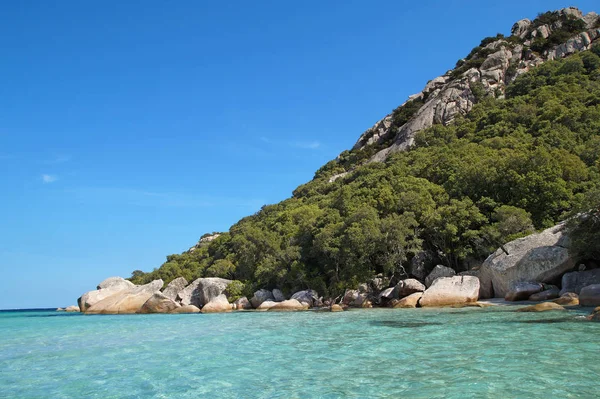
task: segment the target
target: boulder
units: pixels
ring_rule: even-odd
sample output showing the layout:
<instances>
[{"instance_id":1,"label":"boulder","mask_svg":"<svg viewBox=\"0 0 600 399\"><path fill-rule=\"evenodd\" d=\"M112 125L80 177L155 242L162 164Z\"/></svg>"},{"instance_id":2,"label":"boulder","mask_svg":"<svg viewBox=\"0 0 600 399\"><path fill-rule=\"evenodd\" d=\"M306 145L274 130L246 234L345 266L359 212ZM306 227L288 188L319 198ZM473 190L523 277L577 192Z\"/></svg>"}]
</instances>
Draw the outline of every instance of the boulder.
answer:
<instances>
[{"instance_id":1,"label":"boulder","mask_svg":"<svg viewBox=\"0 0 600 399\"><path fill-rule=\"evenodd\" d=\"M272 292L273 297L275 302L281 302L285 301L285 297L282 292L278 289L274 289Z\"/></svg>"},{"instance_id":2,"label":"boulder","mask_svg":"<svg viewBox=\"0 0 600 399\"><path fill-rule=\"evenodd\" d=\"M304 303L311 307L315 306L316 303L320 302L319 299L318 294L315 290L307 289L309 290L305 290L297 292L292 295L291 299L295 299L302 303Z\"/></svg>"},{"instance_id":3,"label":"boulder","mask_svg":"<svg viewBox=\"0 0 600 399\"><path fill-rule=\"evenodd\" d=\"M600 284L593 284L595 285L590 285L583 288L580 292L579 297L579 301L581 306L600 306Z\"/></svg>"},{"instance_id":4,"label":"boulder","mask_svg":"<svg viewBox=\"0 0 600 399\"><path fill-rule=\"evenodd\" d=\"M262 302L258 308L255 309L261 311L266 311L277 304L279 303L271 300L267 300L267 301Z\"/></svg>"},{"instance_id":5,"label":"boulder","mask_svg":"<svg viewBox=\"0 0 600 399\"><path fill-rule=\"evenodd\" d=\"M545 288L541 283L529 282L512 282L509 289L505 296L505 300L510 301L519 301L526 300L532 295L540 292Z\"/></svg>"},{"instance_id":6,"label":"boulder","mask_svg":"<svg viewBox=\"0 0 600 399\"><path fill-rule=\"evenodd\" d=\"M480 288L479 299L486 299L493 298L494 294L491 280L488 279L483 282L480 278ZM456 275L462 276L474 276L478 278L480 277L480 270L478 269L476 270L470 270L461 272Z\"/></svg>"},{"instance_id":7,"label":"boulder","mask_svg":"<svg viewBox=\"0 0 600 399\"><path fill-rule=\"evenodd\" d=\"M425 282L425 287L430 287L437 278L444 277L451 277L456 275L456 272L451 268L442 265L438 265L433 268L430 274L426 277Z\"/></svg>"},{"instance_id":8,"label":"boulder","mask_svg":"<svg viewBox=\"0 0 600 399\"><path fill-rule=\"evenodd\" d=\"M181 306L172 299L168 297L162 292L156 292L145 302L139 311L139 313L169 313Z\"/></svg>"},{"instance_id":9,"label":"boulder","mask_svg":"<svg viewBox=\"0 0 600 399\"><path fill-rule=\"evenodd\" d=\"M343 297L341 301L341 303L347 306L348 306L354 302L357 298L359 294L359 290L346 290Z\"/></svg>"},{"instance_id":10,"label":"boulder","mask_svg":"<svg viewBox=\"0 0 600 399\"><path fill-rule=\"evenodd\" d=\"M394 298L403 298L414 293L419 292L423 292L426 288L424 284L419 281L415 279L406 279L399 282L395 287L396 294L395 292Z\"/></svg>"},{"instance_id":11,"label":"boulder","mask_svg":"<svg viewBox=\"0 0 600 399\"><path fill-rule=\"evenodd\" d=\"M60 307L56 309L57 312L61 312L67 310L64 308L60 308Z\"/></svg>"},{"instance_id":12,"label":"boulder","mask_svg":"<svg viewBox=\"0 0 600 399\"><path fill-rule=\"evenodd\" d=\"M333 312L342 312L343 310L342 306L341 306L337 304L333 304L332 306L331 304L330 311Z\"/></svg>"},{"instance_id":13,"label":"boulder","mask_svg":"<svg viewBox=\"0 0 600 399\"><path fill-rule=\"evenodd\" d=\"M200 308L217 297L223 294L225 290L231 281L226 279L218 278L200 278L195 280L191 283L188 286L178 293L177 298L183 306L191 304Z\"/></svg>"},{"instance_id":14,"label":"boulder","mask_svg":"<svg viewBox=\"0 0 600 399\"><path fill-rule=\"evenodd\" d=\"M554 300L550 301L563 306L578 306L579 304L579 295L574 293L565 293L558 298Z\"/></svg>"},{"instance_id":15,"label":"boulder","mask_svg":"<svg viewBox=\"0 0 600 399\"><path fill-rule=\"evenodd\" d=\"M379 300L382 302L391 300L397 298L397 292L393 286L382 291L379 295Z\"/></svg>"},{"instance_id":16,"label":"boulder","mask_svg":"<svg viewBox=\"0 0 600 399\"><path fill-rule=\"evenodd\" d=\"M213 301L223 295L227 287L232 281L232 280L214 277L204 278L200 279L198 286L198 291L199 303L203 306Z\"/></svg>"},{"instance_id":17,"label":"boulder","mask_svg":"<svg viewBox=\"0 0 600 399\"><path fill-rule=\"evenodd\" d=\"M87 292L78 299L78 305L82 312L85 312L88 308L110 296L119 292L133 288L135 285L129 281L119 277L111 277L101 282L97 287L97 290Z\"/></svg>"},{"instance_id":18,"label":"boulder","mask_svg":"<svg viewBox=\"0 0 600 399\"><path fill-rule=\"evenodd\" d=\"M435 255L432 251L421 251L414 256L411 260L409 264L409 274L422 282L426 277L434 264L437 257Z\"/></svg>"},{"instance_id":19,"label":"boulder","mask_svg":"<svg viewBox=\"0 0 600 399\"><path fill-rule=\"evenodd\" d=\"M202 307L200 311L203 313L213 313L232 312L232 305L228 302L227 298L224 294L220 294L214 298Z\"/></svg>"},{"instance_id":20,"label":"boulder","mask_svg":"<svg viewBox=\"0 0 600 399\"><path fill-rule=\"evenodd\" d=\"M587 286L595 284L600 284L600 269L592 269L590 270L569 272L564 274L562 278L562 284L561 295L568 292L579 294L582 289Z\"/></svg>"},{"instance_id":21,"label":"boulder","mask_svg":"<svg viewBox=\"0 0 600 399\"><path fill-rule=\"evenodd\" d=\"M197 307L193 305L185 305L178 307L171 311L170 313L177 314L196 313L200 313L200 309Z\"/></svg>"},{"instance_id":22,"label":"boulder","mask_svg":"<svg viewBox=\"0 0 600 399\"><path fill-rule=\"evenodd\" d=\"M188 284L187 280L182 277L178 277L170 282L163 290L163 294L168 298L174 301L177 299L178 293L185 289Z\"/></svg>"},{"instance_id":23,"label":"boulder","mask_svg":"<svg viewBox=\"0 0 600 399\"><path fill-rule=\"evenodd\" d=\"M600 306L598 307L596 307L588 317L587 315L587 319L593 321L600 321Z\"/></svg>"},{"instance_id":24,"label":"boulder","mask_svg":"<svg viewBox=\"0 0 600 399\"><path fill-rule=\"evenodd\" d=\"M252 305L249 300L245 297L242 297L238 299L233 303L235 311L236 310L245 310L252 309Z\"/></svg>"},{"instance_id":25,"label":"boulder","mask_svg":"<svg viewBox=\"0 0 600 399\"><path fill-rule=\"evenodd\" d=\"M371 304L368 298L368 295L364 293L359 293L356 297L349 305L350 306L359 308L363 308L371 307Z\"/></svg>"},{"instance_id":26,"label":"boulder","mask_svg":"<svg viewBox=\"0 0 600 399\"><path fill-rule=\"evenodd\" d=\"M250 300L250 301L252 305L255 309L258 309L261 304L266 301L274 301L274 297L271 291L264 289L260 289L254 293L254 295Z\"/></svg>"},{"instance_id":27,"label":"boulder","mask_svg":"<svg viewBox=\"0 0 600 399\"><path fill-rule=\"evenodd\" d=\"M532 23L529 19L524 19L517 21L513 26L510 33L514 36L517 36L522 39L526 36L528 30Z\"/></svg>"},{"instance_id":28,"label":"boulder","mask_svg":"<svg viewBox=\"0 0 600 399\"><path fill-rule=\"evenodd\" d=\"M80 310L79 306L73 305L71 305L64 309L64 311L69 312L80 312Z\"/></svg>"},{"instance_id":29,"label":"boulder","mask_svg":"<svg viewBox=\"0 0 600 399\"><path fill-rule=\"evenodd\" d=\"M477 302L480 288L479 279L473 276L456 276L452 277L438 277L425 292L419 301L420 307L435 307L452 305L464 303Z\"/></svg>"},{"instance_id":30,"label":"boulder","mask_svg":"<svg viewBox=\"0 0 600 399\"><path fill-rule=\"evenodd\" d=\"M543 302L538 304L521 308L516 311L521 312L543 312L548 311L565 310L565 308L564 307L553 302Z\"/></svg>"},{"instance_id":31,"label":"boulder","mask_svg":"<svg viewBox=\"0 0 600 399\"><path fill-rule=\"evenodd\" d=\"M569 253L569 241L564 232L564 224L560 224L540 233L534 234L509 242L489 256L481 266L479 277L483 285L491 282L495 297L503 297L509 292L511 284L515 282L525 281L550 282L573 268L575 264Z\"/></svg>"},{"instance_id":32,"label":"boulder","mask_svg":"<svg viewBox=\"0 0 600 399\"><path fill-rule=\"evenodd\" d=\"M145 285L132 287L128 289L122 290L98 302L86 309L85 313L92 314L124 314L137 313L149 298L161 289L163 285L163 280L159 279Z\"/></svg>"},{"instance_id":33,"label":"boulder","mask_svg":"<svg viewBox=\"0 0 600 399\"><path fill-rule=\"evenodd\" d=\"M276 302L276 304L268 309L268 311L288 311L307 310L309 306L305 303L302 303L295 299L288 299L290 300L285 300L281 302Z\"/></svg>"},{"instance_id":34,"label":"boulder","mask_svg":"<svg viewBox=\"0 0 600 399\"><path fill-rule=\"evenodd\" d=\"M422 298L423 294L422 292L415 292L401 299L394 301L392 305L393 308L416 308L419 301Z\"/></svg>"},{"instance_id":35,"label":"boulder","mask_svg":"<svg viewBox=\"0 0 600 399\"><path fill-rule=\"evenodd\" d=\"M545 301L553 299L559 298L559 294L560 290L556 287L553 287L532 295L529 298L530 301Z\"/></svg>"}]
</instances>

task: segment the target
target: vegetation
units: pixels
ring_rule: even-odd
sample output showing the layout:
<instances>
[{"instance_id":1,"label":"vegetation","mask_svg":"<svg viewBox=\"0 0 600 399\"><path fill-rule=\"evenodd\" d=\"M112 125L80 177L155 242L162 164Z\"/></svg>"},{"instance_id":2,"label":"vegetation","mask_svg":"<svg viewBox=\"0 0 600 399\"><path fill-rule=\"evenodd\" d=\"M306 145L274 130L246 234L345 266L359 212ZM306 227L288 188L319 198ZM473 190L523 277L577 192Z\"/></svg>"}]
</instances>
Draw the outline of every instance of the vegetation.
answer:
<instances>
[{"instance_id":1,"label":"vegetation","mask_svg":"<svg viewBox=\"0 0 600 399\"><path fill-rule=\"evenodd\" d=\"M531 50L541 53L553 47L565 42L570 38L586 30L585 22L580 19L570 15L563 15L556 11L539 14L532 24L532 28L535 29L543 25L551 26L553 31L546 39L540 35L536 36L531 45Z\"/></svg>"},{"instance_id":2,"label":"vegetation","mask_svg":"<svg viewBox=\"0 0 600 399\"><path fill-rule=\"evenodd\" d=\"M596 46L593 51L576 54L560 61L551 61L519 77L507 87L505 100L483 95L468 115L457 118L451 126L437 125L418 134L414 148L393 155L384 163L373 163L356 167L359 160L347 153L319 170L313 180L297 188L290 199L264 207L258 213L240 220L226 233L192 252L167 257L167 262L150 273L134 272L131 279L136 283L143 283L159 277L168 282L181 274L189 280L204 276L221 276L239 280L231 289L236 295L256 289L278 287L286 292L310 287L325 295L336 295L377 273L393 276L403 276L412 256L424 250L433 251L447 265L460 271L483 259L502 243L557 223L587 204L588 195L600 189L600 58ZM599 207L595 210L582 224L574 242L600 241L598 234ZM585 249L581 245L581 256L600 258L599 248ZM329 184L330 176L353 167L353 172ZM410 116L412 107L397 112L397 125Z\"/></svg>"}]
</instances>

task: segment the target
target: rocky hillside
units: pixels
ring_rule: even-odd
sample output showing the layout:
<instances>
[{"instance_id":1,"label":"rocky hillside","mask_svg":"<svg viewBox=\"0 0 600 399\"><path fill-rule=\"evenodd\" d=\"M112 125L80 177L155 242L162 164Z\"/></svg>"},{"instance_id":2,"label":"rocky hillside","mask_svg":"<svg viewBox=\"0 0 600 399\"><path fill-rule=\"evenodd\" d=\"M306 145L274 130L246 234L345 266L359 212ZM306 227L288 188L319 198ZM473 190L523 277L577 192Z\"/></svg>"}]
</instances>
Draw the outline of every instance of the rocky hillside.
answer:
<instances>
[{"instance_id":1,"label":"rocky hillside","mask_svg":"<svg viewBox=\"0 0 600 399\"><path fill-rule=\"evenodd\" d=\"M138 285L161 279L168 283L181 276L188 281L215 277L238 281L236 290L250 298L257 289L280 289L286 295L308 288L333 298L378 275L389 287L410 276L422 281L439 265L460 274L480 267L502 244L558 224L579 210L599 206L600 190L600 20L594 12L584 16L578 10L571 8L539 15L534 21L522 20L514 25L511 36L486 38L451 71L427 83L423 90L363 134L354 148L322 167L311 181L297 188L292 197L237 222L228 232L205 235L196 246L180 255L170 255L162 266L149 273L134 271L131 280ZM599 251L588 238L597 236L596 217L587 219L588 230L572 235L578 237L571 250L569 267L581 263L590 267L598 262Z\"/></svg>"},{"instance_id":2,"label":"rocky hillside","mask_svg":"<svg viewBox=\"0 0 600 399\"><path fill-rule=\"evenodd\" d=\"M449 125L457 115L465 115L472 109L477 97L483 94L503 99L506 87L519 76L549 60L561 58L580 51L590 49L593 42L600 38L600 18L594 11L584 16L577 8L566 8L561 10L542 14L535 20L524 19L516 22L512 28L510 37L505 37L501 34L483 39L479 46L475 47L467 57L458 61L455 69L449 71L445 74L429 81L421 92L410 96L408 100L361 135L352 150L359 159L365 157L370 161L380 162L386 159L391 153L404 150L413 145L416 133L437 124ZM350 163L349 168L357 166Z\"/></svg>"}]
</instances>

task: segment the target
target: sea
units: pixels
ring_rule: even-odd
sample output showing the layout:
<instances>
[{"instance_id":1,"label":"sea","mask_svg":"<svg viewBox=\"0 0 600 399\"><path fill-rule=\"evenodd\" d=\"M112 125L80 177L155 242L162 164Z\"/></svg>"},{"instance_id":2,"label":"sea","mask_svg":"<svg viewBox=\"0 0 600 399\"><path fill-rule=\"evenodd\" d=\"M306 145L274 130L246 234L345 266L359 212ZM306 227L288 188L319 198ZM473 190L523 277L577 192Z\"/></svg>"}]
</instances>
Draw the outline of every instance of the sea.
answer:
<instances>
[{"instance_id":1,"label":"sea","mask_svg":"<svg viewBox=\"0 0 600 399\"><path fill-rule=\"evenodd\" d=\"M336 313L313 311L283 313L261 312L243 312L220 314L150 315L87 315L58 312L54 310L0 311L0 398L9 398L393 398L600 398L600 324L584 320L591 309L518 314L512 306L491 308L435 309L365 309Z\"/></svg>"}]
</instances>

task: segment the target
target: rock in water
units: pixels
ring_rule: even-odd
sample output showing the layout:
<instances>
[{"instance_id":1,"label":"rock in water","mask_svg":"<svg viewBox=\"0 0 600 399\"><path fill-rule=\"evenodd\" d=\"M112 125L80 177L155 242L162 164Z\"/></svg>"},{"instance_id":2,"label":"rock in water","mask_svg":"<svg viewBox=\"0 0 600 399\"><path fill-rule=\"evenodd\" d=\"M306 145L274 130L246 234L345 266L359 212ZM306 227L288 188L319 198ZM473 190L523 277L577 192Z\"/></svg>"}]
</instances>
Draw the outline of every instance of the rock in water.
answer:
<instances>
[{"instance_id":1,"label":"rock in water","mask_svg":"<svg viewBox=\"0 0 600 399\"><path fill-rule=\"evenodd\" d=\"M273 306L268 309L268 311L288 311L307 310L309 305L302 303L295 299L291 299L289 300L285 300L281 302L278 302Z\"/></svg>"},{"instance_id":2,"label":"rock in water","mask_svg":"<svg viewBox=\"0 0 600 399\"><path fill-rule=\"evenodd\" d=\"M538 304L521 308L516 311L521 312L541 312L548 311L565 310L565 308L560 305L557 304L552 302L544 302Z\"/></svg>"},{"instance_id":3,"label":"rock in water","mask_svg":"<svg viewBox=\"0 0 600 399\"><path fill-rule=\"evenodd\" d=\"M245 310L252 309L252 305L249 300L245 297L243 297L238 299L233 303L235 311L236 310Z\"/></svg>"},{"instance_id":4,"label":"rock in water","mask_svg":"<svg viewBox=\"0 0 600 399\"><path fill-rule=\"evenodd\" d=\"M160 292L156 292L146 301L139 311L139 312L144 314L149 313L170 313L181 306L173 300L165 295L165 294Z\"/></svg>"},{"instance_id":5,"label":"rock in water","mask_svg":"<svg viewBox=\"0 0 600 399\"><path fill-rule=\"evenodd\" d=\"M510 301L516 301L527 300L532 295L540 292L543 290L543 286L541 283L529 282L512 282L509 289L505 296L505 300Z\"/></svg>"},{"instance_id":6,"label":"rock in water","mask_svg":"<svg viewBox=\"0 0 600 399\"><path fill-rule=\"evenodd\" d=\"M306 303L309 307L313 307L315 304L315 302L319 300L318 294L316 291L312 290L308 289L310 290L305 290L297 292L292 295L291 299L295 299L302 303Z\"/></svg>"},{"instance_id":7,"label":"rock in water","mask_svg":"<svg viewBox=\"0 0 600 399\"><path fill-rule=\"evenodd\" d=\"M600 306L598 307L596 307L588 317L587 316L588 320L600 322Z\"/></svg>"},{"instance_id":8,"label":"rock in water","mask_svg":"<svg viewBox=\"0 0 600 399\"><path fill-rule=\"evenodd\" d=\"M545 301L553 299L559 298L559 294L560 290L557 287L553 287L532 295L529 298L530 301Z\"/></svg>"},{"instance_id":9,"label":"rock in water","mask_svg":"<svg viewBox=\"0 0 600 399\"><path fill-rule=\"evenodd\" d=\"M72 306L68 306L65 310L67 312L80 312L80 310L79 306L73 305Z\"/></svg>"},{"instance_id":10,"label":"rock in water","mask_svg":"<svg viewBox=\"0 0 600 399\"><path fill-rule=\"evenodd\" d=\"M200 309L197 307L193 305L185 305L174 309L174 310L169 313L176 314L197 313L200 313Z\"/></svg>"},{"instance_id":11,"label":"rock in water","mask_svg":"<svg viewBox=\"0 0 600 399\"><path fill-rule=\"evenodd\" d=\"M136 286L133 283L120 277L111 277L101 282L97 287L97 290L87 292L78 299L78 304L81 311L85 312L88 308L118 292L130 289Z\"/></svg>"},{"instance_id":12,"label":"rock in water","mask_svg":"<svg viewBox=\"0 0 600 399\"><path fill-rule=\"evenodd\" d=\"M562 295L557 299L550 301L563 306L578 306L579 304L579 298L578 294L572 293L566 293Z\"/></svg>"},{"instance_id":13,"label":"rock in water","mask_svg":"<svg viewBox=\"0 0 600 399\"><path fill-rule=\"evenodd\" d=\"M424 292L422 297L419 301L420 307L435 307L452 305L464 303L477 302L480 288L479 279L473 276L455 276L453 277L443 277L437 278L429 288Z\"/></svg>"},{"instance_id":14,"label":"rock in water","mask_svg":"<svg viewBox=\"0 0 600 399\"><path fill-rule=\"evenodd\" d=\"M223 293L214 298L200 309L202 313L211 313L232 312L232 305L228 302L227 298Z\"/></svg>"},{"instance_id":15,"label":"rock in water","mask_svg":"<svg viewBox=\"0 0 600 399\"><path fill-rule=\"evenodd\" d=\"M231 281L226 279L218 278L200 278L195 280L183 290L178 293L177 297L180 301L182 305L192 304L200 308L211 301L215 298L224 293L225 290Z\"/></svg>"},{"instance_id":16,"label":"rock in water","mask_svg":"<svg viewBox=\"0 0 600 399\"><path fill-rule=\"evenodd\" d=\"M330 308L331 312L342 312L343 310L342 306L341 306L337 304L332 304Z\"/></svg>"},{"instance_id":17,"label":"rock in water","mask_svg":"<svg viewBox=\"0 0 600 399\"><path fill-rule=\"evenodd\" d=\"M357 290L346 290L342 299L341 303L347 306L351 305L358 297L359 295L359 291Z\"/></svg>"},{"instance_id":18,"label":"rock in water","mask_svg":"<svg viewBox=\"0 0 600 399\"><path fill-rule=\"evenodd\" d=\"M425 279L425 286L430 287L437 278L444 277L451 277L456 275L456 272L451 268L441 265L437 265Z\"/></svg>"},{"instance_id":19,"label":"rock in water","mask_svg":"<svg viewBox=\"0 0 600 399\"><path fill-rule=\"evenodd\" d=\"M425 291L426 287L419 281L415 279L406 279L399 282L395 287L396 293L394 298L403 298L407 296L417 292L421 292Z\"/></svg>"},{"instance_id":20,"label":"rock in water","mask_svg":"<svg viewBox=\"0 0 600 399\"><path fill-rule=\"evenodd\" d=\"M577 271L573 272L565 273L562 278L562 288L560 292L561 295L568 292L579 294L582 289L587 286L595 284L600 284L600 269L591 269L593 270L581 271Z\"/></svg>"},{"instance_id":21,"label":"rock in water","mask_svg":"<svg viewBox=\"0 0 600 399\"><path fill-rule=\"evenodd\" d=\"M159 279L145 285L139 286L135 286L132 288L120 291L115 294L104 299L88 308L84 313L95 314L120 314L137 313L148 299L162 288L163 284L163 280Z\"/></svg>"},{"instance_id":22,"label":"rock in water","mask_svg":"<svg viewBox=\"0 0 600 399\"><path fill-rule=\"evenodd\" d=\"M485 285L490 280L496 297L503 297L509 292L511 283L522 281L530 281L549 282L573 268L575 264L569 253L569 241L564 232L564 224L560 224L542 232L512 241L506 244L487 258L480 269L480 278Z\"/></svg>"},{"instance_id":23,"label":"rock in water","mask_svg":"<svg viewBox=\"0 0 600 399\"><path fill-rule=\"evenodd\" d=\"M255 309L261 311L266 311L270 309L272 307L278 304L279 303L271 300L267 300L267 301L262 302L258 308Z\"/></svg>"},{"instance_id":24,"label":"rock in water","mask_svg":"<svg viewBox=\"0 0 600 399\"><path fill-rule=\"evenodd\" d=\"M264 289L260 289L254 293L254 295L250 300L250 301L252 305L255 309L258 309L263 302L268 301L275 301L275 299L272 292L268 290Z\"/></svg>"},{"instance_id":25,"label":"rock in water","mask_svg":"<svg viewBox=\"0 0 600 399\"><path fill-rule=\"evenodd\" d=\"M422 292L416 292L414 293L409 295L401 299L394 301L393 300L392 307L395 308L416 308L419 301L422 298L423 294Z\"/></svg>"},{"instance_id":26,"label":"rock in water","mask_svg":"<svg viewBox=\"0 0 600 399\"><path fill-rule=\"evenodd\" d=\"M178 293L185 289L188 284L187 280L182 277L178 277L170 282L167 286L163 291L163 294L168 298L174 301L177 299Z\"/></svg>"},{"instance_id":27,"label":"rock in water","mask_svg":"<svg viewBox=\"0 0 600 399\"><path fill-rule=\"evenodd\" d=\"M593 284L595 285L590 285L583 288L580 292L579 298L579 302L581 306L600 306L600 284Z\"/></svg>"}]
</instances>

